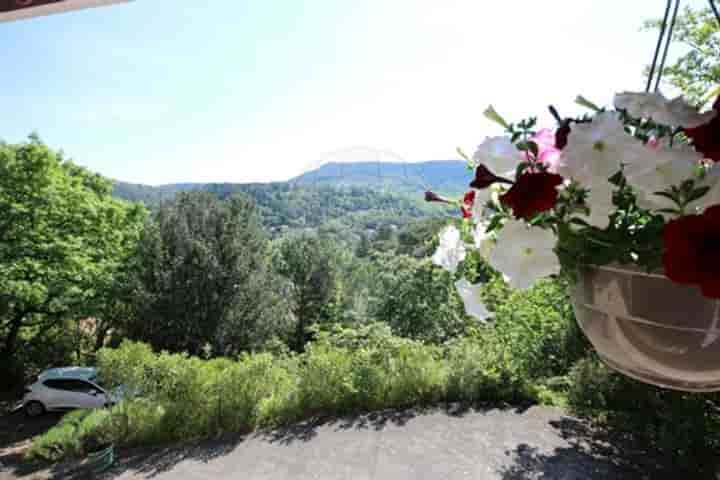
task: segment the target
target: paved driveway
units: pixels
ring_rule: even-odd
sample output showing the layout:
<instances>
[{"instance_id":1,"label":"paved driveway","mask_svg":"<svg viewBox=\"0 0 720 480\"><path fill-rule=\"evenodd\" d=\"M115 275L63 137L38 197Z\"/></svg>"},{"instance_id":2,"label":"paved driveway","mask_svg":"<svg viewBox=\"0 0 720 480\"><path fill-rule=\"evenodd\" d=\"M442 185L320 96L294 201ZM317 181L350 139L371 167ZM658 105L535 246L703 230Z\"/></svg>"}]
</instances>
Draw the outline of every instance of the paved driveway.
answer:
<instances>
[{"instance_id":1,"label":"paved driveway","mask_svg":"<svg viewBox=\"0 0 720 480\"><path fill-rule=\"evenodd\" d=\"M526 411L498 410L463 412L448 412L444 410L412 411L370 415L319 424L306 423L289 429L253 434L247 437L203 442L152 451L125 452L109 477L119 479L191 480L234 479L252 480L351 479L356 480L493 479L509 480L532 479L643 479L679 478L680 473L666 470L655 457L633 447L630 439L615 438L555 409L534 406ZM42 476L60 478L85 478L80 470L57 468Z\"/></svg>"}]
</instances>

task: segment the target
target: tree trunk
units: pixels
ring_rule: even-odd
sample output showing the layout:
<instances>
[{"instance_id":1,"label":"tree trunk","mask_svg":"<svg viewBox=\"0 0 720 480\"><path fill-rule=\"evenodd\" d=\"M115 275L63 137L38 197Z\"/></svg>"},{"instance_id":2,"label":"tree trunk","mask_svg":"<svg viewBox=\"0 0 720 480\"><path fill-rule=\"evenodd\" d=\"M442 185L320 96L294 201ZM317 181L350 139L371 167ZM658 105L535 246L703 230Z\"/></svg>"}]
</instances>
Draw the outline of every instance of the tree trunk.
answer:
<instances>
[{"instance_id":1,"label":"tree trunk","mask_svg":"<svg viewBox=\"0 0 720 480\"><path fill-rule=\"evenodd\" d=\"M300 315L296 315L297 320L295 336L295 351L299 353L304 352L305 340L305 329L304 316Z\"/></svg>"},{"instance_id":2,"label":"tree trunk","mask_svg":"<svg viewBox=\"0 0 720 480\"><path fill-rule=\"evenodd\" d=\"M96 352L103 347L106 339L109 328L105 321L98 321L96 328L96 336L94 348L94 352Z\"/></svg>"},{"instance_id":3,"label":"tree trunk","mask_svg":"<svg viewBox=\"0 0 720 480\"><path fill-rule=\"evenodd\" d=\"M10 329L5 341L2 351L0 351L0 358L10 360L12 355L15 351L17 340L22 323L25 316L25 312L22 312L15 315L12 319L10 325Z\"/></svg>"}]
</instances>

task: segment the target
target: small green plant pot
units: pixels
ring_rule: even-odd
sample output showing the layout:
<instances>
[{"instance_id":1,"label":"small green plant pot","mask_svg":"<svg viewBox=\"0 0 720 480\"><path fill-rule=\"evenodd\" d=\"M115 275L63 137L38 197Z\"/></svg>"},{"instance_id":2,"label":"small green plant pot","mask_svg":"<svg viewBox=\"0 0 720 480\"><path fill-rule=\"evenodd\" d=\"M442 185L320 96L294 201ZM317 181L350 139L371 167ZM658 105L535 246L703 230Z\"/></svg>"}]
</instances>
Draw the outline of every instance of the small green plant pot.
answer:
<instances>
[{"instance_id":1,"label":"small green plant pot","mask_svg":"<svg viewBox=\"0 0 720 480\"><path fill-rule=\"evenodd\" d=\"M111 442L107 444L101 445L89 452L87 458L86 468L93 473L98 474L107 470L114 464L114 446Z\"/></svg>"}]
</instances>

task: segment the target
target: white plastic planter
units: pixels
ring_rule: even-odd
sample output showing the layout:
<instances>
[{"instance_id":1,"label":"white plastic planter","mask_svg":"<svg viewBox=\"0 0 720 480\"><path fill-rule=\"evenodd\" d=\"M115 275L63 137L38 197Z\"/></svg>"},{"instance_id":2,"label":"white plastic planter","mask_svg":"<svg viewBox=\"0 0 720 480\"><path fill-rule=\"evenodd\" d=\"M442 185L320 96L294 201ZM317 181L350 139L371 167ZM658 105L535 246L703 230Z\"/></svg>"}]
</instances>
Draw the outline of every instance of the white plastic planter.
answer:
<instances>
[{"instance_id":1,"label":"white plastic planter","mask_svg":"<svg viewBox=\"0 0 720 480\"><path fill-rule=\"evenodd\" d=\"M573 303L578 323L604 362L611 368L643 382L671 389L694 392L720 391L720 301L702 297L699 288L677 284L660 274L649 274L641 270L624 266L611 265L585 269L572 293Z\"/></svg>"}]
</instances>

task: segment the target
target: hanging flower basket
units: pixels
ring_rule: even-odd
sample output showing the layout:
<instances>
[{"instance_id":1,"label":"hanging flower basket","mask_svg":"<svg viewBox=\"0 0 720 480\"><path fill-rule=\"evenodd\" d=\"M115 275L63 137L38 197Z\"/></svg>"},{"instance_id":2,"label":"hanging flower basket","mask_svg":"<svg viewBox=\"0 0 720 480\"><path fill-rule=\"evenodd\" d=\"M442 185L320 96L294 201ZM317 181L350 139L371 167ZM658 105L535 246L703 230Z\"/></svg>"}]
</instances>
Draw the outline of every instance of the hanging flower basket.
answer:
<instances>
[{"instance_id":1,"label":"hanging flower basket","mask_svg":"<svg viewBox=\"0 0 720 480\"><path fill-rule=\"evenodd\" d=\"M552 106L548 107L557 124L557 129L538 128L538 116L513 123L506 121L491 105L483 114L506 131L504 136L486 138L471 157L458 150L475 174L468 191L457 204L464 218L460 230L454 224L443 230L432 261L454 273L473 250L513 288L526 290L542 277L560 275L569 281L577 322L604 362L616 370L646 383L686 391L720 391L720 144L720 96L706 112L680 98L668 99L658 91L679 6L677 1L673 15L668 1L645 92L617 92L613 108L601 107L579 95L575 102L590 112L579 116L564 117ZM455 284L469 314L484 320L489 314L480 301L482 287L461 279ZM452 203L449 199L427 191L426 201ZM720 23L720 13L711 0L712 10Z\"/></svg>"},{"instance_id":2,"label":"hanging flower basket","mask_svg":"<svg viewBox=\"0 0 720 480\"><path fill-rule=\"evenodd\" d=\"M635 379L662 387L687 391L703 392L720 390L720 301L704 297L698 288L675 283L662 274L645 272L637 268L617 265L583 269L572 292L573 303L578 323L603 361L610 367Z\"/></svg>"},{"instance_id":3,"label":"hanging flower basket","mask_svg":"<svg viewBox=\"0 0 720 480\"><path fill-rule=\"evenodd\" d=\"M475 172L469 191L458 204L463 220L460 228L449 226L442 233L433 261L453 272L474 250L515 289L526 289L545 276L563 276L571 285L577 321L603 360L614 369L647 383L687 391L720 391L720 133L720 97L704 112L679 99L667 99L659 93L621 92L614 97L614 108L602 108L579 96L577 102L592 113L564 119L551 107L558 129L537 128L537 116L513 124L506 121L491 106L485 115L506 129L506 136L487 138L467 160ZM479 303L481 286L458 280L457 287L468 313L484 318L490 315ZM446 198L429 193L426 200L448 202Z\"/></svg>"}]
</instances>

